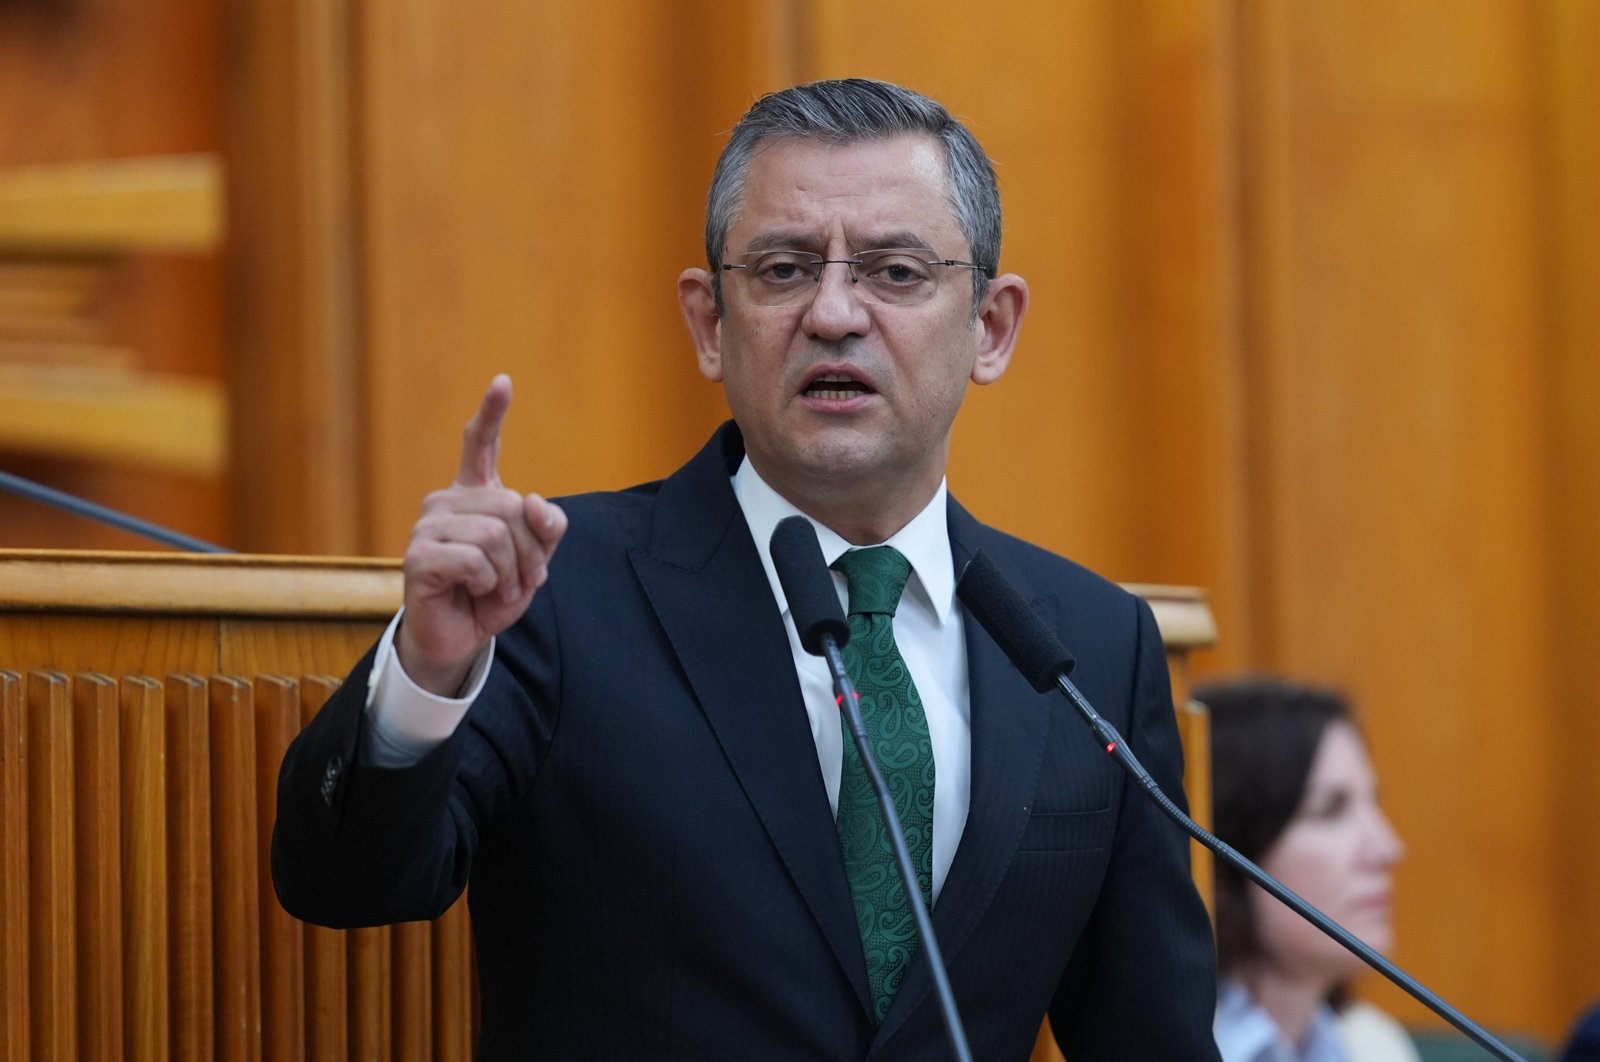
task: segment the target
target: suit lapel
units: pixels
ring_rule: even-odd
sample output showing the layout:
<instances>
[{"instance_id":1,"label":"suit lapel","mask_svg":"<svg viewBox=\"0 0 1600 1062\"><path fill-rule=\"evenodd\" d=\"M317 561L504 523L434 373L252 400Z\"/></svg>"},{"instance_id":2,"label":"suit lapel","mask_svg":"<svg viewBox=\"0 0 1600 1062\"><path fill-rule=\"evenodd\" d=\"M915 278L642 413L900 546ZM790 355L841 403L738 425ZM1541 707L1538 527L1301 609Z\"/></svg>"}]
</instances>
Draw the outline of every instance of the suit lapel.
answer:
<instances>
[{"instance_id":1,"label":"suit lapel","mask_svg":"<svg viewBox=\"0 0 1600 1062\"><path fill-rule=\"evenodd\" d=\"M978 623L968 615L964 624L969 676L971 735L971 795L968 815L957 852L931 916L945 964L953 965L1011 865L1030 814L1050 724L1051 701L1036 692ZM874 1043L883 1045L915 1008L928 1000L933 985L924 956L916 957ZM953 560L958 575L989 531L952 499L949 520ZM1050 620L1054 602L1033 602Z\"/></svg>"},{"instance_id":2,"label":"suit lapel","mask_svg":"<svg viewBox=\"0 0 1600 1062\"><path fill-rule=\"evenodd\" d=\"M736 429L727 424L687 466L662 484L648 547L631 551L633 566L736 776L868 1013L870 1001L863 956L839 853L836 830L819 769L785 627L728 479L743 449Z\"/></svg>"}]
</instances>

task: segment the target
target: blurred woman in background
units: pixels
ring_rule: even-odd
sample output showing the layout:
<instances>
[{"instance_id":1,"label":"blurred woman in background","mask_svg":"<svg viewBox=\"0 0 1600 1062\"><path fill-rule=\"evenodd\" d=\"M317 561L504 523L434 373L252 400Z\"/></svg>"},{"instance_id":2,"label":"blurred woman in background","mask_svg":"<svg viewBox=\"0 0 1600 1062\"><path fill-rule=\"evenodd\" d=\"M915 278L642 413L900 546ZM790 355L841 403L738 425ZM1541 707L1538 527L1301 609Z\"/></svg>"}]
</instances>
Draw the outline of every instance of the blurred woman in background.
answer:
<instances>
[{"instance_id":1,"label":"blurred woman in background","mask_svg":"<svg viewBox=\"0 0 1600 1062\"><path fill-rule=\"evenodd\" d=\"M1215 834L1377 951L1391 947L1391 870L1402 854L1402 844L1379 805L1376 779L1364 742L1343 699L1335 693L1272 679L1254 679L1203 686L1194 693L1211 711ZM1225 1062L1416 1062L1417 1052L1397 1022L1373 1006L1347 1001L1346 982L1365 967L1361 960L1219 860L1216 865L1216 919L1220 983L1215 1032Z\"/></svg>"}]
</instances>

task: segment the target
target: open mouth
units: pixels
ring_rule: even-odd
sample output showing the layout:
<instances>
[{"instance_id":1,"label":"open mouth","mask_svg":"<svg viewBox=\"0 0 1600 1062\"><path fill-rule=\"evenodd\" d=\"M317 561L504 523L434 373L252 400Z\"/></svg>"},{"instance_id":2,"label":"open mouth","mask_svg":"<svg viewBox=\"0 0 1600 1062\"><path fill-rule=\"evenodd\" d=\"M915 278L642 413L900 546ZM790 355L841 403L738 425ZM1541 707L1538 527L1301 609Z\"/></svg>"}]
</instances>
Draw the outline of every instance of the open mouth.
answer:
<instances>
[{"instance_id":1,"label":"open mouth","mask_svg":"<svg viewBox=\"0 0 1600 1062\"><path fill-rule=\"evenodd\" d=\"M874 393L872 388L858 380L842 374L821 374L807 384L802 393L806 397L825 400L842 401L865 395Z\"/></svg>"}]
</instances>

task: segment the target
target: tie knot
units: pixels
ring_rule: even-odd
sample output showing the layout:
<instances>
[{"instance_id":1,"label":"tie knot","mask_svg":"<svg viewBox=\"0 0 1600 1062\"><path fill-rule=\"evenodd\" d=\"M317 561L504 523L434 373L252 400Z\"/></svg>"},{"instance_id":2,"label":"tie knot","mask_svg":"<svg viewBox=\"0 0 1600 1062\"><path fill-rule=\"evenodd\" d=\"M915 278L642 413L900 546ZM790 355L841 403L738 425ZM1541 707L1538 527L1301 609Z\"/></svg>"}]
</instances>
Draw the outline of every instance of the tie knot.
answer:
<instances>
[{"instance_id":1,"label":"tie knot","mask_svg":"<svg viewBox=\"0 0 1600 1062\"><path fill-rule=\"evenodd\" d=\"M874 614L894 615L910 573L910 562L897 550L889 545L849 551L840 556L830 567L845 574L849 589L849 611L851 615Z\"/></svg>"}]
</instances>

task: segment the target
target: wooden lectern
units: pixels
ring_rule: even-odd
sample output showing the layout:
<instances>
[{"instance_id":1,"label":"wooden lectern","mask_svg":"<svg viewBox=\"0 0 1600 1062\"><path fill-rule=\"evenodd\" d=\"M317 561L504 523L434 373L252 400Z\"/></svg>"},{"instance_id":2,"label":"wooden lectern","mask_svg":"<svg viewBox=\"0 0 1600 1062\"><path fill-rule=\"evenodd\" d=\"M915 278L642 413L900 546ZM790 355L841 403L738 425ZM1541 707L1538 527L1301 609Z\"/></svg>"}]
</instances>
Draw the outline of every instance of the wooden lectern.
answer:
<instances>
[{"instance_id":1,"label":"wooden lectern","mask_svg":"<svg viewBox=\"0 0 1600 1062\"><path fill-rule=\"evenodd\" d=\"M0 1058L269 1059L468 1059L471 1055L473 1016L469 928L462 903L435 922L345 932L303 925L280 910L271 887L268 854L279 762L288 742L382 629L400 603L401 574L395 561L0 550ZM1132 586L1152 603L1168 647L1186 747L1190 749L1189 799L1204 824L1209 788L1203 713L1188 705L1188 654L1215 639L1210 612L1198 591ZM1196 861L1197 876L1209 896L1209 864Z\"/></svg>"}]
</instances>

